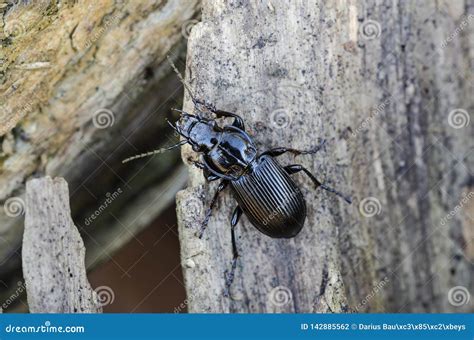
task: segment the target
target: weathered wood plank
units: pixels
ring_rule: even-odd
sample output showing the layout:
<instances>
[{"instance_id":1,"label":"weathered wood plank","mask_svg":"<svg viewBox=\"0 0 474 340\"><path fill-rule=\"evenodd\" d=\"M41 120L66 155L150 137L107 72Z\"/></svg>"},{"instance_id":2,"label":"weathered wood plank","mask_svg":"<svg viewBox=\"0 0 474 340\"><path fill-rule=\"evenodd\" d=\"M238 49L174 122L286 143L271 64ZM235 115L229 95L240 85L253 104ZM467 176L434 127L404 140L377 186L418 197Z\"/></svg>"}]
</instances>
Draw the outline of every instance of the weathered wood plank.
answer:
<instances>
[{"instance_id":1,"label":"weathered wood plank","mask_svg":"<svg viewBox=\"0 0 474 340\"><path fill-rule=\"evenodd\" d=\"M27 181L25 227L22 252L23 272L27 289L28 301L30 312L37 313L97 313L102 311L100 303L95 293L88 282L85 266L85 247L80 235L72 220L69 205L69 193L67 183L64 179L46 177Z\"/></svg>"},{"instance_id":2,"label":"weathered wood plank","mask_svg":"<svg viewBox=\"0 0 474 340\"><path fill-rule=\"evenodd\" d=\"M292 240L274 240L258 233L244 216L237 229L240 258L230 300L223 297L224 271L230 267L231 253L229 218L236 204L228 192L221 196L203 240L194 236L216 186L206 184L200 171L190 167L190 187L178 195L178 216L185 278L191 312L305 312L344 311L439 312L472 310L472 305L456 306L449 302L449 293L454 285L473 290L473 262L468 250L472 248L472 221L456 215L443 228L440 223L472 189L472 124L466 123L474 107L472 96L473 6L461 1L394 3L390 1L280 1L246 2L230 1L203 1L202 22L193 29L188 44L187 76L197 96L214 103L218 108L241 114L261 150L287 145L300 149L311 148L322 138L327 139L327 148L314 157L280 157L281 164L301 163L324 181L353 196L355 203L351 206L324 192L312 190L309 179L295 175L308 201L308 215L304 230ZM195 155L187 148L183 152L184 161ZM453 124L452 116L456 113L465 123ZM188 98L183 109L193 111Z\"/></svg>"},{"instance_id":3,"label":"weathered wood plank","mask_svg":"<svg viewBox=\"0 0 474 340\"><path fill-rule=\"evenodd\" d=\"M208 1L203 3L203 22L195 27L188 42L188 72L191 76L190 81L198 96L211 102L221 109L238 113L245 119L247 129L254 137L261 151L272 147L289 146L299 149L308 149L316 146L325 137L328 147L316 157L300 157L289 160L288 156L281 156L281 164L300 163L315 172L319 178L350 194L350 177L347 144L338 134L339 128L348 123L349 117L343 114L344 110L323 110L320 83L332 88L342 85L342 75L330 77L336 60L325 66L328 55L343 49L330 41L333 35L337 34L349 41L350 32L340 24L332 34L320 29L321 13L315 12L317 2L259 2L245 3L229 1L217 3ZM178 199L182 248L188 294L193 297L189 311L228 312L339 312L348 309L340 271L340 259L337 234L342 225L351 223L350 215L351 207L339 199L313 188L308 178L295 176L309 203L306 226L299 236L293 239L271 239L261 234L243 217L237 228L238 242L240 257L230 299L223 297L224 272L231 264L230 215L236 204L229 194L222 195L203 239L196 239L195 234L215 186L205 185L201 171L191 170L191 188L181 193ZM186 110L193 110L188 100L184 106ZM187 149L183 154L184 159L192 155ZM342 61L350 63L350 57Z\"/></svg>"}]
</instances>

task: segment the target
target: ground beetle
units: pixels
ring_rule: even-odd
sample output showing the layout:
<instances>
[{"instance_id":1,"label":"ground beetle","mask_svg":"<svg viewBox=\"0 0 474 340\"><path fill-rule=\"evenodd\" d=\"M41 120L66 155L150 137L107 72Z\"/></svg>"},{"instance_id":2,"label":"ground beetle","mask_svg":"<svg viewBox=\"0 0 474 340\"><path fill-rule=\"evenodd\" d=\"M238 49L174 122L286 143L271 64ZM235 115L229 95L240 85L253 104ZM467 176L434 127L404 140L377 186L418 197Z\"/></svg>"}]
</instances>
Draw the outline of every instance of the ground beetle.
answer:
<instances>
[{"instance_id":1,"label":"ground beetle","mask_svg":"<svg viewBox=\"0 0 474 340\"><path fill-rule=\"evenodd\" d=\"M301 171L308 175L315 186L336 194L349 203L351 199L322 183L300 164L281 166L274 158L288 152L298 155L314 154L320 150L325 141L312 150L302 151L284 147L275 148L259 153L251 137L246 133L243 120L237 114L216 109L213 105L194 97L174 65L170 62L173 68L189 93L198 114L191 114L175 109L181 113L181 117L175 125L167 123L184 139L175 145L128 158L124 162L160 153L189 143L194 151L201 154L201 161L189 161L202 170L207 181L221 180L216 192L212 199L198 234L201 238L211 216L211 212L220 194L229 184L238 203L231 217L231 231L233 254L231 270L225 273L226 288L225 295L227 295L234 276L238 254L236 245L235 228L243 212L247 216L251 223L262 233L273 238L291 238L296 236L303 227L306 216L306 203L300 189L290 176ZM204 118L202 107L219 118L233 118L233 124L220 127L214 119Z\"/></svg>"}]
</instances>

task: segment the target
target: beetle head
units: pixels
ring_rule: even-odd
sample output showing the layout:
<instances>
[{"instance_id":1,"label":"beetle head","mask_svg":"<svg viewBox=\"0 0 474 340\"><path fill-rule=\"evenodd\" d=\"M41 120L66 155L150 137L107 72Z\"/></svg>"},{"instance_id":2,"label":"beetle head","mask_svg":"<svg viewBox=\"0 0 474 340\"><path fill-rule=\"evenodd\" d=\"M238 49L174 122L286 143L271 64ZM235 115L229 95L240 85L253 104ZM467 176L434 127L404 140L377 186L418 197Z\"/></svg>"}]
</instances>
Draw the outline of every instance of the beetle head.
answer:
<instances>
[{"instance_id":1,"label":"beetle head","mask_svg":"<svg viewBox=\"0 0 474 340\"><path fill-rule=\"evenodd\" d=\"M214 119L208 119L188 114L183 114L180 119L176 124L176 130L181 136L185 138L192 147L195 152L207 152L218 143L222 131Z\"/></svg>"}]
</instances>

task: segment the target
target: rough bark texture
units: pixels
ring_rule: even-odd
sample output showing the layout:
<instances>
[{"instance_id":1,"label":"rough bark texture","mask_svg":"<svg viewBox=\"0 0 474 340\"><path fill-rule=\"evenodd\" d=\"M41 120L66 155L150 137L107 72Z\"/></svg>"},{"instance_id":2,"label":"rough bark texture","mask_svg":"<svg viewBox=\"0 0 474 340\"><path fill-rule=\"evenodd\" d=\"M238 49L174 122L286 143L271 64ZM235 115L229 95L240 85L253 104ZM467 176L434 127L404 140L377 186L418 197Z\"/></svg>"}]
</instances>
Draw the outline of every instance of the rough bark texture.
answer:
<instances>
[{"instance_id":1,"label":"rough bark texture","mask_svg":"<svg viewBox=\"0 0 474 340\"><path fill-rule=\"evenodd\" d=\"M45 177L27 182L25 227L22 252L23 270L27 291L29 308L31 313L96 313L102 311L97 295L92 289L88 281L85 266L85 247L80 235L72 220L69 205L69 191L65 179Z\"/></svg>"},{"instance_id":2,"label":"rough bark texture","mask_svg":"<svg viewBox=\"0 0 474 340\"><path fill-rule=\"evenodd\" d=\"M71 189L71 208L88 248L88 263L96 264L111 257L112 251L130 239L172 201L175 191L185 184L186 175L178 167L179 154L175 153L156 159L122 165L121 160L136 153L170 143L172 135L165 132L165 116L170 114L170 108L180 102L181 85L164 58L168 53L178 62L184 48L188 29L194 23L199 11L199 2L178 0L160 1L9 1L7 6L0 6L1 21L0 54L0 201L0 277L8 277L19 268L21 239L23 231L22 214L24 207L24 184L28 178L44 174L65 177ZM85 225L86 218L93 214L108 197L119 189L123 192L92 225ZM146 201L141 199L155 194L155 199ZM123 219L132 223L124 225L117 221Z\"/></svg>"},{"instance_id":3,"label":"rough bark texture","mask_svg":"<svg viewBox=\"0 0 474 340\"><path fill-rule=\"evenodd\" d=\"M349 311L426 312L473 311L472 303L452 304L452 287L462 286L471 292L473 288L473 236L472 204L462 204L462 199L472 195L472 124L459 123L459 118L468 120L473 109L473 38L474 22L472 1L427 1L413 3L386 1L261 1L203 1L202 23L195 26L188 41L187 78L198 96L215 104L218 108L241 114L261 151L281 145L305 150L316 145L321 137L327 140L327 147L316 156L279 157L281 164L301 163L323 181L354 197L352 207L323 190L313 190L311 183L303 174L294 176L307 198L308 214L305 227L296 238L288 240L275 240L259 234L243 216L237 229L240 256L230 298L223 297L224 273L231 261L230 215L236 204L228 191L221 195L203 239L194 236L217 185L206 184L200 170L190 167L190 187L178 195L178 213L184 273L191 312L338 312ZM183 152L183 159L196 156L187 147ZM193 111L189 97L184 106L185 111ZM457 205L461 211L446 219Z\"/></svg>"}]
</instances>

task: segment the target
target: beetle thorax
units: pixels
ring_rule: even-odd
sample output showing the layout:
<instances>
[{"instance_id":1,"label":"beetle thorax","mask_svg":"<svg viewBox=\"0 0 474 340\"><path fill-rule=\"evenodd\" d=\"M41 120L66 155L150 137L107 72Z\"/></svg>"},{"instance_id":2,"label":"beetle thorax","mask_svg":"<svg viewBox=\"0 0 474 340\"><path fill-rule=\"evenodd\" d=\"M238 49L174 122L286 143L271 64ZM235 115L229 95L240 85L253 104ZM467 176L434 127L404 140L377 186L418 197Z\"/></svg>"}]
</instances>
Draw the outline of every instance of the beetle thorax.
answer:
<instances>
[{"instance_id":1,"label":"beetle thorax","mask_svg":"<svg viewBox=\"0 0 474 340\"><path fill-rule=\"evenodd\" d=\"M254 145L239 132L224 131L218 144L211 150L208 155L210 161L211 161L214 168L221 173L229 175L235 178L243 175L249 168L257 156L257 151Z\"/></svg>"}]
</instances>

